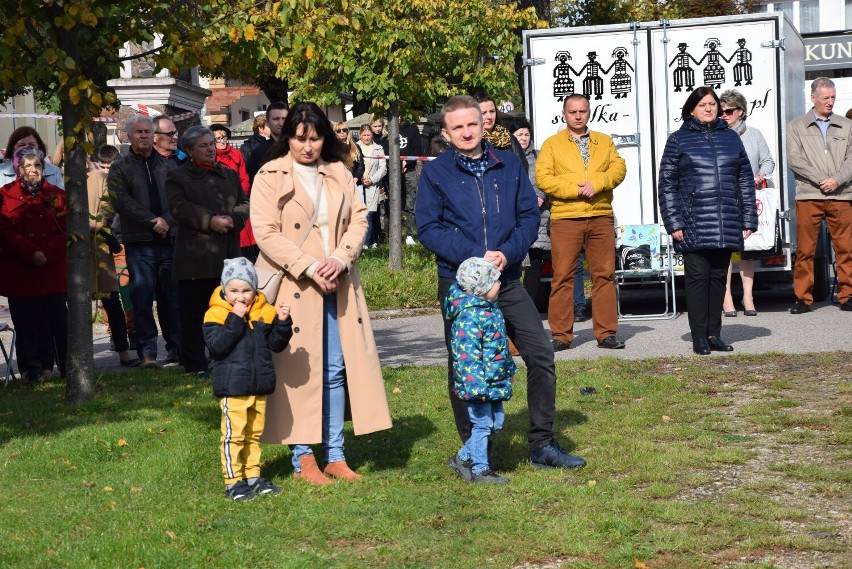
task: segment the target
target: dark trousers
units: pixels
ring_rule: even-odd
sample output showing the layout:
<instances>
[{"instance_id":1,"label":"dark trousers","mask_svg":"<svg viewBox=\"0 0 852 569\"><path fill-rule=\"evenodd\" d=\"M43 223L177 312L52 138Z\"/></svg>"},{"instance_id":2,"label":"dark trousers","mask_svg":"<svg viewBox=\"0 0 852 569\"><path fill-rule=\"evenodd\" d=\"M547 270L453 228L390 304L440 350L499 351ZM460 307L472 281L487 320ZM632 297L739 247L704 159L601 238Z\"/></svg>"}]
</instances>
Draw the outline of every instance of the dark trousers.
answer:
<instances>
[{"instance_id":1,"label":"dark trousers","mask_svg":"<svg viewBox=\"0 0 852 569\"><path fill-rule=\"evenodd\" d=\"M57 362L61 377L66 375L67 338L67 309L65 293L54 293L49 295L34 297L25 297L13 296L8 298L10 314L16 333L16 353L19 370L26 373L29 378L36 379L40 376L42 371L52 371L54 357ZM48 355L50 363L46 365Z\"/></svg>"},{"instance_id":2,"label":"dark trousers","mask_svg":"<svg viewBox=\"0 0 852 569\"><path fill-rule=\"evenodd\" d=\"M176 284L172 279L173 245L165 244L125 243L127 262L131 277L131 293L140 357L157 358L157 327L154 319L153 304L156 298L158 317L168 352L179 349L180 328L179 319L179 304Z\"/></svg>"},{"instance_id":3,"label":"dark trousers","mask_svg":"<svg viewBox=\"0 0 852 569\"><path fill-rule=\"evenodd\" d=\"M684 278L689 326L694 339L720 335L722 322L722 309L726 288L727 272L731 257L732 251L723 249L708 249L684 253Z\"/></svg>"},{"instance_id":4,"label":"dark trousers","mask_svg":"<svg viewBox=\"0 0 852 569\"><path fill-rule=\"evenodd\" d=\"M249 260L250 262L255 263L259 254L259 247L255 244L241 247L241 255Z\"/></svg>"},{"instance_id":5,"label":"dark trousers","mask_svg":"<svg viewBox=\"0 0 852 569\"><path fill-rule=\"evenodd\" d=\"M553 349L550 337L544 328L534 303L518 279L501 285L498 302L505 319L509 337L514 343L527 367L527 397L530 425L527 435L530 450L536 450L549 444L553 436L553 424L555 417L556 380ZM450 343L451 323L444 318L445 341L448 351L448 382L449 396L457 429L462 442L466 442L472 430L466 403L452 393L454 379ZM454 279L440 277L438 287L438 296L443 313L445 300Z\"/></svg>"},{"instance_id":6,"label":"dark trousers","mask_svg":"<svg viewBox=\"0 0 852 569\"><path fill-rule=\"evenodd\" d=\"M120 298L120 295L118 291L109 293L100 300L107 315L107 321L110 323L109 330L115 351L120 353L128 350L129 346L128 335L124 312Z\"/></svg>"},{"instance_id":7,"label":"dark trousers","mask_svg":"<svg viewBox=\"0 0 852 569\"><path fill-rule=\"evenodd\" d=\"M417 188L417 179L416 168L412 168L403 173L401 181L402 195L401 197L402 205L403 227L406 235L412 237L416 236L415 208Z\"/></svg>"},{"instance_id":8,"label":"dark trousers","mask_svg":"<svg viewBox=\"0 0 852 569\"><path fill-rule=\"evenodd\" d=\"M532 248L528 252L530 266L524 271L523 284L524 288L530 297L535 301L537 297L540 285L541 272L545 256L548 252L544 249Z\"/></svg>"},{"instance_id":9,"label":"dark trousers","mask_svg":"<svg viewBox=\"0 0 852 569\"><path fill-rule=\"evenodd\" d=\"M213 292L220 283L220 279L194 279L178 281L178 286L180 309L180 325L181 329L180 362L187 372L208 371L208 362L205 352L205 344L202 329L204 316L208 308L210 298Z\"/></svg>"}]
</instances>

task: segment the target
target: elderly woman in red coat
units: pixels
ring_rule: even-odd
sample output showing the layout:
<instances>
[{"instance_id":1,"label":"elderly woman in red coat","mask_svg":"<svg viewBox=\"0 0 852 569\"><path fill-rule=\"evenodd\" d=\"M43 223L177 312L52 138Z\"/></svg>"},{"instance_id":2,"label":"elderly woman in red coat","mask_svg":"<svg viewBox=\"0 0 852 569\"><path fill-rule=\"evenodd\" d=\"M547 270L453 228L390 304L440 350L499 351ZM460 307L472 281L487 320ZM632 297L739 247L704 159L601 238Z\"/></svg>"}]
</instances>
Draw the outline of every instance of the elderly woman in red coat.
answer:
<instances>
[{"instance_id":1,"label":"elderly woman in red coat","mask_svg":"<svg viewBox=\"0 0 852 569\"><path fill-rule=\"evenodd\" d=\"M34 146L27 146L14 151L13 165L18 177L0 189L0 295L8 297L10 313L17 335L16 347L18 366L27 381L34 382L53 370L44 369L45 353L55 356L61 375L65 375L67 320L66 297L67 272L66 231L66 204L64 191L44 180L44 154Z\"/></svg>"}]
</instances>

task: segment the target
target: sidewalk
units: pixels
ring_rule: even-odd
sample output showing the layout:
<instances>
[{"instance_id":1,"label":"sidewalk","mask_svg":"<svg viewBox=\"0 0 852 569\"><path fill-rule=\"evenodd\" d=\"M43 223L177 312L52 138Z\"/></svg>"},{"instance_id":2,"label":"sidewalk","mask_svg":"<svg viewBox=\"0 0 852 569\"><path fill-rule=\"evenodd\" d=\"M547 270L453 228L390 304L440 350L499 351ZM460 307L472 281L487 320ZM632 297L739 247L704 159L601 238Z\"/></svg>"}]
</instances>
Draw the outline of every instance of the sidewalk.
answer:
<instances>
[{"instance_id":1,"label":"sidewalk","mask_svg":"<svg viewBox=\"0 0 852 569\"><path fill-rule=\"evenodd\" d=\"M790 295L782 291L756 295L758 317L746 317L740 312L736 318L723 318L723 338L735 345L735 351L729 354L714 353L710 358L738 354L830 352L850 349L849 332L852 328L852 314L844 312L829 302L815 303L813 312L800 315L789 315ZM655 357L693 357L687 315L683 312L674 319L637 321L619 324L618 337L628 344L624 350L599 350L593 334L591 321L575 324L575 338L571 349L556 353L556 359L594 359L602 357L614 357L634 360ZM382 365L393 367L408 365L446 365L447 357L444 345L442 317L438 311L402 310L371 313L371 319ZM104 325L95 323L92 331L96 371L122 371L117 354L109 350L109 338ZM8 350L11 343L11 332L1 332L0 336ZM167 353L161 337L158 355L161 365ZM6 311L0 306L0 321L11 322ZM0 378L6 375L5 361L0 361ZM542 315L543 326L547 327L546 315ZM679 307L685 307L678 298Z\"/></svg>"}]
</instances>

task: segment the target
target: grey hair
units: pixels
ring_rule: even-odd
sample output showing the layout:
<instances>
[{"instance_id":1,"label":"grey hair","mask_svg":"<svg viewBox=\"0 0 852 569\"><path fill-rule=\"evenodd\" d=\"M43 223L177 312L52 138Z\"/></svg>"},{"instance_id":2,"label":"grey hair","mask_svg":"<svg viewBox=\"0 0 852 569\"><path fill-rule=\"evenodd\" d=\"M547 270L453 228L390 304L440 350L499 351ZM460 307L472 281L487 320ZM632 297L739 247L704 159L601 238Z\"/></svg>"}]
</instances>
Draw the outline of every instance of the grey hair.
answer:
<instances>
[{"instance_id":1,"label":"grey hair","mask_svg":"<svg viewBox=\"0 0 852 569\"><path fill-rule=\"evenodd\" d=\"M731 89L723 92L720 96L720 101L721 103L730 107L737 108L743 111L742 119L744 122L748 114L748 104L744 96L738 90Z\"/></svg>"},{"instance_id":2,"label":"grey hair","mask_svg":"<svg viewBox=\"0 0 852 569\"><path fill-rule=\"evenodd\" d=\"M180 143L182 148L187 152L193 149L200 138L206 135L214 138L213 132L208 127L200 125L196 125L187 129L181 138Z\"/></svg>"},{"instance_id":3,"label":"grey hair","mask_svg":"<svg viewBox=\"0 0 852 569\"><path fill-rule=\"evenodd\" d=\"M152 119L152 123L155 131L159 129L160 127L160 123L165 120L170 120L168 121L172 122L170 117L166 115L158 115Z\"/></svg>"},{"instance_id":4,"label":"grey hair","mask_svg":"<svg viewBox=\"0 0 852 569\"><path fill-rule=\"evenodd\" d=\"M836 89L835 83L829 78L825 77L818 77L812 82L811 87L811 95L816 95L818 89L823 88L827 88Z\"/></svg>"},{"instance_id":5,"label":"grey hair","mask_svg":"<svg viewBox=\"0 0 852 569\"><path fill-rule=\"evenodd\" d=\"M152 119L148 116L139 114L136 114L127 119L124 124L125 128L125 132L128 133L131 131L133 125L138 122L144 122L150 127L153 133L153 123Z\"/></svg>"}]
</instances>

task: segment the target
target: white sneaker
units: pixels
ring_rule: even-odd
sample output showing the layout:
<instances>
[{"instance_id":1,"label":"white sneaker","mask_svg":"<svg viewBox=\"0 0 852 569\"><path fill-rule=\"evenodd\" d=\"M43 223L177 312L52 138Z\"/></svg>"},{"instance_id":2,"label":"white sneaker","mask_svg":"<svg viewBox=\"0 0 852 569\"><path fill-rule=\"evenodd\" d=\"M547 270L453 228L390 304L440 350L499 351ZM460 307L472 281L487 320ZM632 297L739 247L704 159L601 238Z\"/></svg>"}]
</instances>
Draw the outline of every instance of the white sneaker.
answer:
<instances>
[{"instance_id":1,"label":"white sneaker","mask_svg":"<svg viewBox=\"0 0 852 569\"><path fill-rule=\"evenodd\" d=\"M416 243L414 239L410 236L406 236L405 243L407 245L415 245Z\"/></svg>"}]
</instances>

